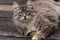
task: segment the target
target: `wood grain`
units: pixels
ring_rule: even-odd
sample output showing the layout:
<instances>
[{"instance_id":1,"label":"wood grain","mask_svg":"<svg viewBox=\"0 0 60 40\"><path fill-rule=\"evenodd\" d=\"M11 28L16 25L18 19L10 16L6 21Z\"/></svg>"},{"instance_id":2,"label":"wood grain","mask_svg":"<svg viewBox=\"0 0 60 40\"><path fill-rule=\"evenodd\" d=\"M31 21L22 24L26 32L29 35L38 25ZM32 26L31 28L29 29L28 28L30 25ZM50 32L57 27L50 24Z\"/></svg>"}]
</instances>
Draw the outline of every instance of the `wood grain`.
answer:
<instances>
[{"instance_id":1,"label":"wood grain","mask_svg":"<svg viewBox=\"0 0 60 40\"><path fill-rule=\"evenodd\" d=\"M0 5L0 11L13 11L12 5Z\"/></svg>"}]
</instances>

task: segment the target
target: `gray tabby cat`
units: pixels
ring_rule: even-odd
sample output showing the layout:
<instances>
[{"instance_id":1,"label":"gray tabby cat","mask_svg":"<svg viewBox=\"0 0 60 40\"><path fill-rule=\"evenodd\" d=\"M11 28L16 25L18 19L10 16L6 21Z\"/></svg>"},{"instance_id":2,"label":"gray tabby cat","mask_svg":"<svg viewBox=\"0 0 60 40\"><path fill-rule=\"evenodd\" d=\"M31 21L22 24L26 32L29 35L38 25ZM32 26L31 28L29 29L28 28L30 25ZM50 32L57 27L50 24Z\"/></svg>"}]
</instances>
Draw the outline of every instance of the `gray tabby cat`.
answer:
<instances>
[{"instance_id":1,"label":"gray tabby cat","mask_svg":"<svg viewBox=\"0 0 60 40\"><path fill-rule=\"evenodd\" d=\"M26 4L24 5L20 5L15 2L14 3L13 8L14 12L13 19L14 22L17 26L17 30L20 32L22 32L22 34L30 36L32 36L32 40L36 40L44 38L53 31L57 28L57 25L59 21L58 18L57 11L56 13L54 9L51 9L51 7L49 7L47 3L45 3L42 1L36 1L32 2L31 0L28 0Z\"/></svg>"}]
</instances>

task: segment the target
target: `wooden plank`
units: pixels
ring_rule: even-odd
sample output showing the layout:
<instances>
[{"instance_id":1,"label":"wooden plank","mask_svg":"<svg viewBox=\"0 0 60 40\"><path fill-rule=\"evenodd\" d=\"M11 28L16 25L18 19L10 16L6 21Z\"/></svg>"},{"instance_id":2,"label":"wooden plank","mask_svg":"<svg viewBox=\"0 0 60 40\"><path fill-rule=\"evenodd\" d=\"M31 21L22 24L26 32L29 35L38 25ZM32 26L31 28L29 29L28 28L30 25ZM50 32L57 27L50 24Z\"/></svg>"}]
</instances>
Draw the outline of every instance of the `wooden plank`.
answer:
<instances>
[{"instance_id":1,"label":"wooden plank","mask_svg":"<svg viewBox=\"0 0 60 40\"><path fill-rule=\"evenodd\" d=\"M12 5L0 5L0 11L13 11Z\"/></svg>"},{"instance_id":2,"label":"wooden plank","mask_svg":"<svg viewBox=\"0 0 60 40\"><path fill-rule=\"evenodd\" d=\"M25 4L27 0L0 0L0 4L5 5L12 5L13 1L17 2L19 4Z\"/></svg>"},{"instance_id":3,"label":"wooden plank","mask_svg":"<svg viewBox=\"0 0 60 40\"><path fill-rule=\"evenodd\" d=\"M8 37L4 36L0 36L0 40L31 40L31 38L27 37L9 37L11 36Z\"/></svg>"},{"instance_id":4,"label":"wooden plank","mask_svg":"<svg viewBox=\"0 0 60 40\"><path fill-rule=\"evenodd\" d=\"M0 21L0 26L14 26L12 27L17 26L12 22L14 21Z\"/></svg>"},{"instance_id":5,"label":"wooden plank","mask_svg":"<svg viewBox=\"0 0 60 40\"><path fill-rule=\"evenodd\" d=\"M8 17L0 17L0 21L12 21L12 18Z\"/></svg>"},{"instance_id":6,"label":"wooden plank","mask_svg":"<svg viewBox=\"0 0 60 40\"><path fill-rule=\"evenodd\" d=\"M2 17L6 18L4 17L12 17L13 16L13 12L11 11L2 10L2 12L0 9L0 19Z\"/></svg>"},{"instance_id":7,"label":"wooden plank","mask_svg":"<svg viewBox=\"0 0 60 40\"><path fill-rule=\"evenodd\" d=\"M0 0L0 4L3 5L11 5L13 1L14 0Z\"/></svg>"}]
</instances>

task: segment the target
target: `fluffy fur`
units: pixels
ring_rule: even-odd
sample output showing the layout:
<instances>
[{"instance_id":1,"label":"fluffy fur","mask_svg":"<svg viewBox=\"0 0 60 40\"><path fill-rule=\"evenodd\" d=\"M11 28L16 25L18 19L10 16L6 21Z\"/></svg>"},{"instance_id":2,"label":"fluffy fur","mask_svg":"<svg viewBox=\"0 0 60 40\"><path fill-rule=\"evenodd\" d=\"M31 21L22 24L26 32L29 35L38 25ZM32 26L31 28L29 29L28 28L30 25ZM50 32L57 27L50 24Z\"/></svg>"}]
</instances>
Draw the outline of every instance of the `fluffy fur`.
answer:
<instances>
[{"instance_id":1,"label":"fluffy fur","mask_svg":"<svg viewBox=\"0 0 60 40\"><path fill-rule=\"evenodd\" d=\"M16 29L20 32L22 32L22 34L32 36L32 40L37 40L43 38L44 38L53 31L57 28L57 25L59 21L58 19L58 15L55 9L51 9L53 8L51 7L46 3L50 3L49 2L45 3L47 2L40 1L36 1L32 2L33 1L28 0L26 4L24 5L18 5L15 1L13 7L14 12L13 19L14 23L16 24L18 29ZM23 31L20 31L21 30Z\"/></svg>"}]
</instances>

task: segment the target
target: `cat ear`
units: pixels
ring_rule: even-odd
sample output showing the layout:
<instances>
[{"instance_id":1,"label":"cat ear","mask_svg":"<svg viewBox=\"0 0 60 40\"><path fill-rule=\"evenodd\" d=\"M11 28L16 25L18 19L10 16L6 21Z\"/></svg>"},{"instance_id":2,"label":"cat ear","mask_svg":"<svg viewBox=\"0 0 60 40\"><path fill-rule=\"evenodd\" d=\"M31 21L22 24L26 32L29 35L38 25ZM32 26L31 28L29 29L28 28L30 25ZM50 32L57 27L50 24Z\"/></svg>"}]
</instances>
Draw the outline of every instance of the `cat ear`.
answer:
<instances>
[{"instance_id":1,"label":"cat ear","mask_svg":"<svg viewBox=\"0 0 60 40\"><path fill-rule=\"evenodd\" d=\"M28 0L26 4L28 8L33 8L32 1L33 0Z\"/></svg>"},{"instance_id":2,"label":"cat ear","mask_svg":"<svg viewBox=\"0 0 60 40\"><path fill-rule=\"evenodd\" d=\"M12 7L15 8L19 7L19 4L18 3L14 1Z\"/></svg>"},{"instance_id":3,"label":"cat ear","mask_svg":"<svg viewBox=\"0 0 60 40\"><path fill-rule=\"evenodd\" d=\"M13 10L14 11L18 10L20 5L16 2L14 1L12 6Z\"/></svg>"},{"instance_id":4,"label":"cat ear","mask_svg":"<svg viewBox=\"0 0 60 40\"><path fill-rule=\"evenodd\" d=\"M31 0L27 0L27 3L25 4L30 5L32 4L32 1Z\"/></svg>"}]
</instances>

